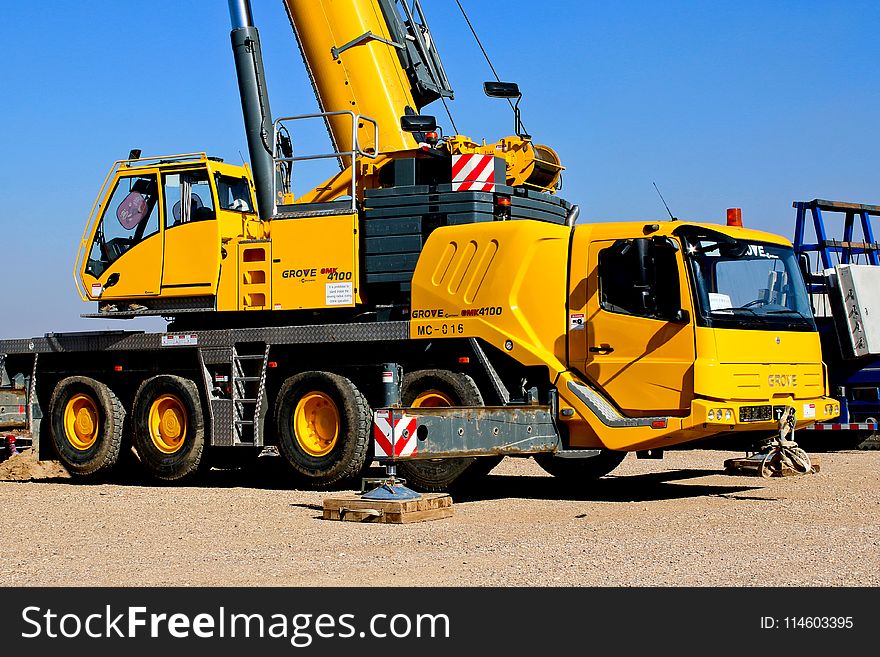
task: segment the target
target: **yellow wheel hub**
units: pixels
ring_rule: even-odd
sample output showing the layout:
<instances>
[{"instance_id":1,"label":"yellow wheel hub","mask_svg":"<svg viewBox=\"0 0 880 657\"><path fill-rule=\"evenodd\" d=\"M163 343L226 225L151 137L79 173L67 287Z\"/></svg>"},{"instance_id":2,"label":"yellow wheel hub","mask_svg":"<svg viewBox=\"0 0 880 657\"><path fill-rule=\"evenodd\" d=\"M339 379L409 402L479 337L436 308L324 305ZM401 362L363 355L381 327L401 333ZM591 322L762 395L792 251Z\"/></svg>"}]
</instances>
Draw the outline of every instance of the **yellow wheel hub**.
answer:
<instances>
[{"instance_id":1,"label":"yellow wheel hub","mask_svg":"<svg viewBox=\"0 0 880 657\"><path fill-rule=\"evenodd\" d=\"M297 442L306 453L318 457L324 456L331 452L337 443L341 424L340 415L335 402L326 393L314 391L303 396L299 401L294 412L294 431Z\"/></svg>"},{"instance_id":2,"label":"yellow wheel hub","mask_svg":"<svg viewBox=\"0 0 880 657\"><path fill-rule=\"evenodd\" d=\"M172 454L180 450L185 442L187 431L187 419L186 410L182 402L177 396L170 394L165 394L154 400L151 405L148 419L150 435L154 446L160 451L167 454Z\"/></svg>"},{"instance_id":3,"label":"yellow wheel hub","mask_svg":"<svg viewBox=\"0 0 880 657\"><path fill-rule=\"evenodd\" d=\"M434 389L430 389L422 392L417 395L412 404L412 407L450 407L455 405L451 397L445 393Z\"/></svg>"},{"instance_id":4,"label":"yellow wheel hub","mask_svg":"<svg viewBox=\"0 0 880 657\"><path fill-rule=\"evenodd\" d=\"M99 416L97 404L92 397L86 394L75 394L67 403L64 410L64 424L65 436L69 443L77 450L84 451L92 447L97 440L99 431Z\"/></svg>"}]
</instances>

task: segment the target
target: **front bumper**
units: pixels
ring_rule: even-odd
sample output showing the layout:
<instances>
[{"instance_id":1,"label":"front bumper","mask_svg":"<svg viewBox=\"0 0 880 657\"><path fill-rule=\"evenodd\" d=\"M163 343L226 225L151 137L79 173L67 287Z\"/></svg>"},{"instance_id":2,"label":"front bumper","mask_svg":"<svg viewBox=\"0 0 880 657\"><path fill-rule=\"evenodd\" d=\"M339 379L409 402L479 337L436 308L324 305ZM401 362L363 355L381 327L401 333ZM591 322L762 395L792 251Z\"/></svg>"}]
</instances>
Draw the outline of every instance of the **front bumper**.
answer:
<instances>
[{"instance_id":1,"label":"front bumper","mask_svg":"<svg viewBox=\"0 0 880 657\"><path fill-rule=\"evenodd\" d=\"M840 415L840 406L838 401L829 397L818 397L810 399L775 399L771 401L721 402L706 400L694 400L690 417L690 426L720 431L741 431L764 430L777 428L779 419L786 407L791 406L795 409L796 428L802 428L818 422L825 422Z\"/></svg>"}]
</instances>

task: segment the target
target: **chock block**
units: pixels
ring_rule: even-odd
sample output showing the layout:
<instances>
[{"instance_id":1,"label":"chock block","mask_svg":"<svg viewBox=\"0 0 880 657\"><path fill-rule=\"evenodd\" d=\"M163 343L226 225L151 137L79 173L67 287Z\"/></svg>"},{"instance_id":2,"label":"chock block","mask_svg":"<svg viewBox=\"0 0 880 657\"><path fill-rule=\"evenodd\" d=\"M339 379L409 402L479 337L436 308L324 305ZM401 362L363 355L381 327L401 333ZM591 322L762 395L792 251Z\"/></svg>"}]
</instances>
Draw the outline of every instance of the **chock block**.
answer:
<instances>
[{"instance_id":1,"label":"chock block","mask_svg":"<svg viewBox=\"0 0 880 657\"><path fill-rule=\"evenodd\" d=\"M323 504L323 520L336 520L396 524L412 523L452 517L453 511L451 495L444 493L422 494L418 500L393 500L387 501L365 500L356 494L351 494L325 498Z\"/></svg>"}]
</instances>

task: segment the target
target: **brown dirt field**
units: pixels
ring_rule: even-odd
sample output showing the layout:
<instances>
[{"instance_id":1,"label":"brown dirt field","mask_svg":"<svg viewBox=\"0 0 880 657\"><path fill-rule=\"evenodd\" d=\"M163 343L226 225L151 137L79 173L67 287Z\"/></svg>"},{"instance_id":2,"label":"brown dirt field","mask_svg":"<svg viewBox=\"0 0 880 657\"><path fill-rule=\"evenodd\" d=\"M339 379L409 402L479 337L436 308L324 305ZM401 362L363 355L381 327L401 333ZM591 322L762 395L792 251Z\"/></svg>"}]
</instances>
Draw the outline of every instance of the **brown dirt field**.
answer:
<instances>
[{"instance_id":1,"label":"brown dirt field","mask_svg":"<svg viewBox=\"0 0 880 657\"><path fill-rule=\"evenodd\" d=\"M530 459L506 459L478 486L456 495L453 518L410 525L381 525L321 520L321 505L328 492L294 490L276 460L265 456L251 473L212 471L190 485L153 485L138 477L90 485L66 478L50 465L39 480L0 482L4 512L0 521L0 586L63 585L154 586L178 585L281 586L374 585L557 586L880 586L880 451L846 451L821 454L821 473L804 476L766 479L723 474L723 461L741 453L699 450L667 452L664 461L627 459L613 474L592 485L570 491L548 476ZM19 466L8 462L0 465L9 480Z\"/></svg>"},{"instance_id":2,"label":"brown dirt field","mask_svg":"<svg viewBox=\"0 0 880 657\"><path fill-rule=\"evenodd\" d=\"M57 478L71 478L69 474L62 464L56 461L45 461L41 462L37 460L35 450L27 449L1 462L0 463L0 481L20 481L41 480Z\"/></svg>"}]
</instances>

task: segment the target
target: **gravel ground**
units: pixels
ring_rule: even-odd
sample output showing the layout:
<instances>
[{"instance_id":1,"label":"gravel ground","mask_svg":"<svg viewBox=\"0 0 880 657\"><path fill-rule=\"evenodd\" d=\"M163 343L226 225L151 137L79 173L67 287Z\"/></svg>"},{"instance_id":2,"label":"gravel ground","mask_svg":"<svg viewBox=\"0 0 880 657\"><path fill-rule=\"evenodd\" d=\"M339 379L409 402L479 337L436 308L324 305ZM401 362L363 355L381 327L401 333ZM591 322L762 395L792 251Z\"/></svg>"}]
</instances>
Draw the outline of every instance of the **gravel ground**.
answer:
<instances>
[{"instance_id":1,"label":"gravel ground","mask_svg":"<svg viewBox=\"0 0 880 657\"><path fill-rule=\"evenodd\" d=\"M703 450L668 452L664 461L628 459L610 476L581 491L569 492L529 459L505 459L478 487L455 496L454 517L406 526L322 521L320 508L326 492L290 490L270 458L251 474L211 471L197 485L155 486L133 481L89 485L62 478L0 482L3 513L0 522L0 586L49 585L159 586L170 585L275 586L382 585L466 586L880 586L880 452L850 451L821 454L821 473L805 476L767 479L723 475L723 460L742 453Z\"/></svg>"}]
</instances>

